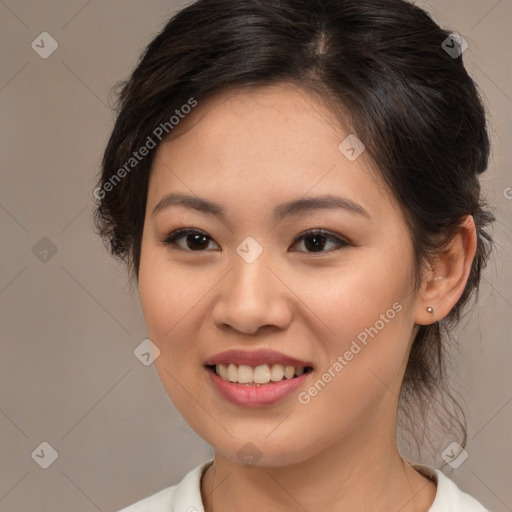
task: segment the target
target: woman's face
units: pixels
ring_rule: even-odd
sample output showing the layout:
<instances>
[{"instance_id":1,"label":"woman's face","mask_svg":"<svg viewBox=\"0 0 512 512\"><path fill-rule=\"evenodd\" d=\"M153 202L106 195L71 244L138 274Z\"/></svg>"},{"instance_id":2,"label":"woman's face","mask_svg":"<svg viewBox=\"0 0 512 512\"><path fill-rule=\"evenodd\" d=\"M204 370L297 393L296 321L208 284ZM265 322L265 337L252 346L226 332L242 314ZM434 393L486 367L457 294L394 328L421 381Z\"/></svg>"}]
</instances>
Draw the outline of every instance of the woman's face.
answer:
<instances>
[{"instance_id":1,"label":"woman's face","mask_svg":"<svg viewBox=\"0 0 512 512\"><path fill-rule=\"evenodd\" d=\"M419 305L413 290L413 246L398 204L371 170L365 151L359 156L351 138L338 148L347 137L328 108L304 90L285 85L220 94L198 105L179 125L180 135L165 142L157 150L149 183L139 276L140 299L150 339L161 350L155 364L164 387L186 421L214 450L233 461L273 466L303 462L328 448L394 441L397 402ZM218 353L240 351L217 359L229 373L227 380L207 366ZM171 200L169 194L180 194L194 200L195 207ZM192 230L165 244L165 240L179 229ZM229 382L235 380L265 382L259 386ZM321 197L338 201L321 208ZM207 210L202 201L217 204Z\"/></svg>"}]
</instances>

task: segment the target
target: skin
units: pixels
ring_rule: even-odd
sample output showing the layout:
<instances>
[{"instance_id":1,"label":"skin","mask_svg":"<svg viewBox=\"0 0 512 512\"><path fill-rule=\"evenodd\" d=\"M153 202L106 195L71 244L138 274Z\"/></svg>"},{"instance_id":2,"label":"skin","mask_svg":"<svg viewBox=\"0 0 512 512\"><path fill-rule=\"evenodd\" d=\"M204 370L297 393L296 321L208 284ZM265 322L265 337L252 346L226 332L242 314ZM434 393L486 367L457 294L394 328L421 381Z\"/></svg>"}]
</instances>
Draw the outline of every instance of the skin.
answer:
<instances>
[{"instance_id":1,"label":"skin","mask_svg":"<svg viewBox=\"0 0 512 512\"><path fill-rule=\"evenodd\" d=\"M420 290L413 289L413 246L402 212L365 152L351 162L337 148L348 135L326 105L304 89L284 85L224 92L200 103L157 149L150 177L139 274L139 294L149 336L161 351L154 363L167 393L188 424L215 450L215 464L204 473L200 486L206 512L309 510L426 512L434 500L437 486L403 460L396 446L396 419L398 397L410 347L418 327L446 317L464 290L476 246L474 222L469 215L450 244L424 275ZM314 371L301 388L279 404L251 409L229 403L216 392L203 365L206 359L222 351L237 348L270 348L313 363ZM297 392L306 391L350 346L353 340L398 301L403 309L307 404L299 403ZM316 209L276 221L271 214L274 206L286 201L329 193L351 199L366 209L369 218L338 208ZM225 220L175 204L152 215L153 208L171 191L196 196L220 203L228 212ZM316 253L310 238L298 238L306 229L322 229L350 243L346 247L324 238L325 247ZM197 249L192 236L183 236L171 247L162 242L174 230L185 227L200 230L210 237ZM250 235L264 250L250 265L235 250ZM243 464L236 453L250 441L262 455L251 468ZM435 315L425 309L432 305Z\"/></svg>"}]
</instances>

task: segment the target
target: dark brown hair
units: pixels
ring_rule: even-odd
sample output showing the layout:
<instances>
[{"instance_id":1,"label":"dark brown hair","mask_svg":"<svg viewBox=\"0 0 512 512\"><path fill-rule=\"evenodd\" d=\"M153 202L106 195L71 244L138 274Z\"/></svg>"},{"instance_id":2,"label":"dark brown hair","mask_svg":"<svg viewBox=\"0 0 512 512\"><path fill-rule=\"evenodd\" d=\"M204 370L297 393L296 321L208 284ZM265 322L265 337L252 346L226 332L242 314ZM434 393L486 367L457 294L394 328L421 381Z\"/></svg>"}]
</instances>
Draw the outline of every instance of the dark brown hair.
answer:
<instances>
[{"instance_id":1,"label":"dark brown hair","mask_svg":"<svg viewBox=\"0 0 512 512\"><path fill-rule=\"evenodd\" d=\"M176 14L146 49L131 77L122 84L117 107L117 120L104 154L101 177L95 192L98 202L94 213L97 230L115 256L126 262L133 278L138 276L148 183L154 150L130 168L125 165L149 139L161 142L155 134L156 127L165 127L165 135L172 130L171 118L181 112L181 107L227 89L287 83L306 88L323 98L335 113L347 112L352 131L365 144L368 155L377 163L380 174L402 208L414 244L416 286L420 286L421 270L443 248L467 214L473 216L477 231L477 250L464 293L444 321L421 327L412 346L402 388L401 401L402 420L411 427L425 425L425 414L447 409L443 398L452 397L446 384L445 352L450 328L458 324L462 310L478 287L493 241L485 229L495 218L480 196L479 174L487 169L490 147L484 107L477 89L463 65L461 46L423 10L405 0L199 0ZM462 433L461 446L466 442L465 417L454 399L455 409L447 414L453 424L458 423Z\"/></svg>"}]
</instances>

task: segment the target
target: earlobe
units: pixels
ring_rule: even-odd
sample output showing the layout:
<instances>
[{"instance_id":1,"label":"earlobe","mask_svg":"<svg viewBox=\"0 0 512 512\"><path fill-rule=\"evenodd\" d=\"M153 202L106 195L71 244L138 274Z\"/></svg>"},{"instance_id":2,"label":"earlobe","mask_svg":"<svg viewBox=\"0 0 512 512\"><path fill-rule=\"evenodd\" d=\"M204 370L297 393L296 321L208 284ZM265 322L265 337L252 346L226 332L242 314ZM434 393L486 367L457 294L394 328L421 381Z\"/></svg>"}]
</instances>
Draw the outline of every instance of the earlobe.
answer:
<instances>
[{"instance_id":1,"label":"earlobe","mask_svg":"<svg viewBox=\"0 0 512 512\"><path fill-rule=\"evenodd\" d=\"M433 306L423 306L423 311L418 311L416 315L415 324L420 325L430 325L437 322L441 318L438 318L437 313Z\"/></svg>"},{"instance_id":2,"label":"earlobe","mask_svg":"<svg viewBox=\"0 0 512 512\"><path fill-rule=\"evenodd\" d=\"M432 263L432 267L427 273L422 283L418 296L418 307L415 322L420 325L429 325L446 317L460 298L465 288L476 251L477 239L473 216L466 216L447 246L440 251Z\"/></svg>"}]
</instances>

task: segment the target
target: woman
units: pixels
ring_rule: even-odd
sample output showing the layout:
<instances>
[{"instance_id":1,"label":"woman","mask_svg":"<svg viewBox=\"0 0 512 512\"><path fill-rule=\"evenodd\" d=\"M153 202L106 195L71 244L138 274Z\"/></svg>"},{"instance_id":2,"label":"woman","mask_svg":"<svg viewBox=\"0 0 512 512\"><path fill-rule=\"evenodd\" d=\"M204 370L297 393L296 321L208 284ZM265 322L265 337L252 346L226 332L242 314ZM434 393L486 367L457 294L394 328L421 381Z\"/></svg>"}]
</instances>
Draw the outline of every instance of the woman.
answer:
<instances>
[{"instance_id":1,"label":"woman","mask_svg":"<svg viewBox=\"0 0 512 512\"><path fill-rule=\"evenodd\" d=\"M115 255L125 261L137 283L155 365L167 393L190 426L215 449L215 457L187 474L182 482L136 503L123 511L336 511L469 512L487 510L438 470L402 457L396 439L406 425L414 436L430 412L443 414L438 403L448 394L444 374L445 328L454 325L478 284L492 244L485 229L494 219L481 200L478 177L487 167L489 145L484 109L475 85L462 64L463 39L439 27L423 10L402 0L200 0L175 15L150 45L121 93L117 121L105 152L101 179L95 191L97 228ZM460 444L446 437L450 463L464 457L465 428L456 405L450 420L461 427Z\"/></svg>"}]
</instances>

